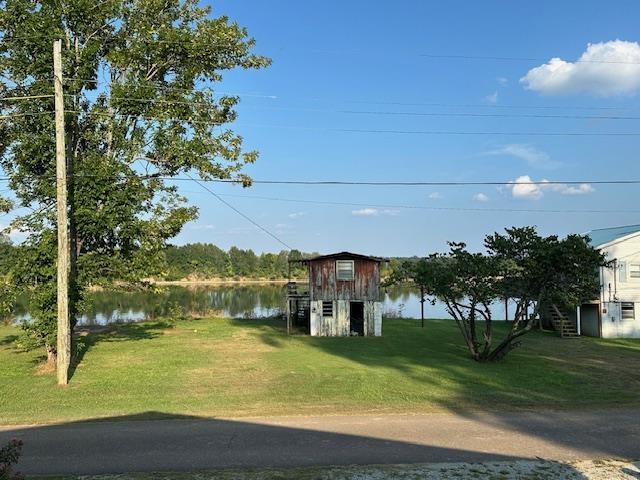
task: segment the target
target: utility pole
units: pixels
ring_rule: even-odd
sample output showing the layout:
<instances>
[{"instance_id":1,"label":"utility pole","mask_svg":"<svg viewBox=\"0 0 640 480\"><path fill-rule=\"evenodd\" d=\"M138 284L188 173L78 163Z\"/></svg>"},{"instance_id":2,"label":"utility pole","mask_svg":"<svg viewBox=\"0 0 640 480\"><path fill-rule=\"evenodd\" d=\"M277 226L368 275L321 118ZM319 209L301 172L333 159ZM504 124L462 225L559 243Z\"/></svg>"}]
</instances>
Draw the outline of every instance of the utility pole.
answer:
<instances>
[{"instance_id":1,"label":"utility pole","mask_svg":"<svg viewBox=\"0 0 640 480\"><path fill-rule=\"evenodd\" d=\"M425 295L424 288L422 285L420 288L421 297L420 301L421 305L421 327L424 328L424 322L425 320L424 315L424 311Z\"/></svg>"},{"instance_id":2,"label":"utility pole","mask_svg":"<svg viewBox=\"0 0 640 480\"><path fill-rule=\"evenodd\" d=\"M56 168L58 245L57 266L57 306L58 310L57 329L57 377L58 385L66 385L68 381L68 373L70 364L71 344L71 339L69 309L69 287L70 253L68 233L67 190L67 169L65 139L63 86L62 79L61 40L56 40L53 44L54 72L55 123L56 141Z\"/></svg>"}]
</instances>

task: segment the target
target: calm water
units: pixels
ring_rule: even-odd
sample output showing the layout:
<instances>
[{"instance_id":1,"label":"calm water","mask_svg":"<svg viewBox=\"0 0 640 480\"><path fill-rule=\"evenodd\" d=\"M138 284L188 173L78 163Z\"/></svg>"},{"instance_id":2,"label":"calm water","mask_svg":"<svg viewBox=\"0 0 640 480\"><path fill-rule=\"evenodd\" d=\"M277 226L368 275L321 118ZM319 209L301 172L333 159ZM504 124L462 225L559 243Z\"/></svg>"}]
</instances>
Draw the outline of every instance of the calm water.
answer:
<instances>
[{"instance_id":1,"label":"calm water","mask_svg":"<svg viewBox=\"0 0 640 480\"><path fill-rule=\"evenodd\" d=\"M233 286L204 286L190 287L176 286L164 287L155 292L91 292L88 297L90 308L79 320L79 325L101 325L152 320L168 315L183 313L187 315L202 316L210 314L221 314L228 317L243 318L269 317L281 314L284 307L284 285L269 284L265 285ZM420 304L417 292L411 288L396 287L386 289L383 310L384 315L393 317L420 318ZM425 302L425 318L449 318L443 305L438 303L434 306ZM496 304L493 309L495 319L504 319L504 304ZM16 312L18 319L28 318L28 313L19 307Z\"/></svg>"}]
</instances>

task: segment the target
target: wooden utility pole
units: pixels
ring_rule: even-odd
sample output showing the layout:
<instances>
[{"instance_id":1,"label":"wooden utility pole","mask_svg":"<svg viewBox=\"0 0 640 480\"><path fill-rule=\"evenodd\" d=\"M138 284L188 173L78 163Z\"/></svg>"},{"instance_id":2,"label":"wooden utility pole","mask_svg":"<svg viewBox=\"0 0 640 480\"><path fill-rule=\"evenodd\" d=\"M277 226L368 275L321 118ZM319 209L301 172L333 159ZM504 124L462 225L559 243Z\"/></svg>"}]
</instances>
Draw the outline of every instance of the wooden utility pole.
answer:
<instances>
[{"instance_id":1,"label":"wooden utility pole","mask_svg":"<svg viewBox=\"0 0 640 480\"><path fill-rule=\"evenodd\" d=\"M420 286L421 297L420 301L421 305L421 327L424 328L424 310L425 296L424 287Z\"/></svg>"},{"instance_id":2,"label":"wooden utility pole","mask_svg":"<svg viewBox=\"0 0 640 480\"><path fill-rule=\"evenodd\" d=\"M56 40L53 44L54 72L55 120L56 144L56 175L57 197L57 220L58 242L57 269L57 306L58 310L57 329L57 377L58 385L66 385L68 381L68 373L70 364L71 344L71 339L69 309L69 287L70 253L68 233L67 190L67 172L64 117L64 105L61 52L62 46L61 40Z\"/></svg>"}]
</instances>

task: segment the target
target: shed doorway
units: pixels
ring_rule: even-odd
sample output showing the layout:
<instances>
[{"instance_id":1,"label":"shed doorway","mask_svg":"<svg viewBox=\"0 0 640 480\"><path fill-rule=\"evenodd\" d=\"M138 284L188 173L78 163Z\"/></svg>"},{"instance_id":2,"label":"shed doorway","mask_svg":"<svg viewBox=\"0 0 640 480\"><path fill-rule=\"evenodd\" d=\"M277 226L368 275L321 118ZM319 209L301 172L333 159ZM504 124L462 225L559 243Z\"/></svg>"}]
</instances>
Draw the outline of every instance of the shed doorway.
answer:
<instances>
[{"instance_id":1,"label":"shed doorway","mask_svg":"<svg viewBox=\"0 0 640 480\"><path fill-rule=\"evenodd\" d=\"M356 334L359 336L364 336L364 302L350 302L350 334Z\"/></svg>"}]
</instances>

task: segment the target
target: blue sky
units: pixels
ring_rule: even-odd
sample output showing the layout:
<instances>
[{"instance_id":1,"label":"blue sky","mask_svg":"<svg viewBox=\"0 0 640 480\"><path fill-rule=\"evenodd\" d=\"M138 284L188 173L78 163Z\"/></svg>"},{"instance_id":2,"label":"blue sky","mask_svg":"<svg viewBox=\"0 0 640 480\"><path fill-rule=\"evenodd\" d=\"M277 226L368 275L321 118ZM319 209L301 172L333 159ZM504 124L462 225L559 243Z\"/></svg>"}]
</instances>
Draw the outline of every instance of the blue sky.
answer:
<instances>
[{"instance_id":1,"label":"blue sky","mask_svg":"<svg viewBox=\"0 0 640 480\"><path fill-rule=\"evenodd\" d=\"M637 20L640 16L640 3L634 1L602 2L415 1L377 2L363 1L224 0L212 2L214 16L224 14L244 25L257 40L257 51L273 58L273 65L264 71L235 71L227 74L219 90L243 93L236 129L244 136L246 147L260 150L260 159L246 171L256 179L446 181L585 180L640 178L637 148L640 137L598 136L442 135L346 132L339 129L414 131L504 132L640 132L640 120L498 117L468 117L415 115L441 113L528 115L640 116L640 55ZM537 225L542 233L565 233L640 222L638 199L639 186L469 187L255 186L248 188L211 184L225 199L282 238L288 245L306 251L348 250L381 255L420 255L445 249L447 240L463 241L478 248L484 235L511 225ZM234 245L259 251L278 251L281 246L193 183L180 187L191 202L200 207L200 219L185 227L174 243L213 242L225 248ZM495 209L580 210L594 209L623 211L607 213L504 212ZM530 58L526 60L427 58L424 54ZM263 197L362 204L358 206L297 203L243 197ZM588 62L546 65L553 56L572 63L584 54ZM375 205L412 205L423 209L408 209Z\"/></svg>"}]
</instances>

